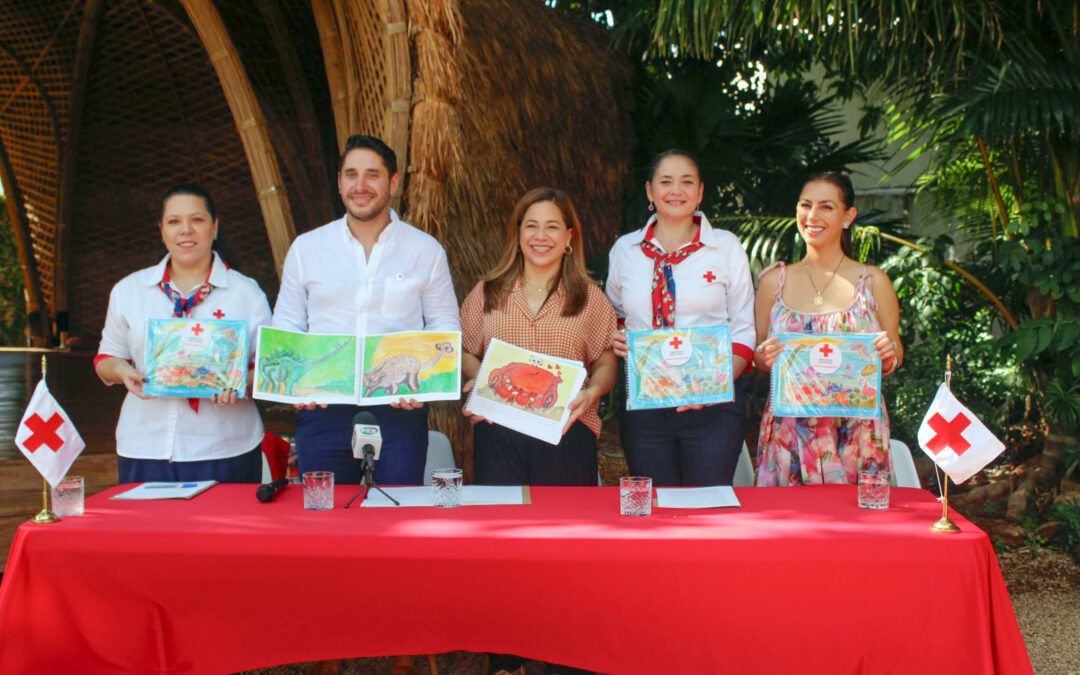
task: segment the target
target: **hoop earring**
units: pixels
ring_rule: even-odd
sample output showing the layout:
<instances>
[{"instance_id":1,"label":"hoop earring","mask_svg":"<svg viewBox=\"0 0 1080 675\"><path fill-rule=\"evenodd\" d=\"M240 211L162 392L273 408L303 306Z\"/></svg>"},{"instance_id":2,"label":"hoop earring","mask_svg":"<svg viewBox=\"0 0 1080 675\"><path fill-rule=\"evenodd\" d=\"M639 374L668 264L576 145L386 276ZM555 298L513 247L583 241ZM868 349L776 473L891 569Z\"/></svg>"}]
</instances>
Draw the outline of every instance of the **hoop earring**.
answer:
<instances>
[{"instance_id":1,"label":"hoop earring","mask_svg":"<svg viewBox=\"0 0 1080 675\"><path fill-rule=\"evenodd\" d=\"M568 244L564 252L564 255L571 255L573 251L572 245Z\"/></svg>"},{"instance_id":2,"label":"hoop earring","mask_svg":"<svg viewBox=\"0 0 1080 675\"><path fill-rule=\"evenodd\" d=\"M651 212L655 210L654 205L650 200L648 207L648 210Z\"/></svg>"}]
</instances>

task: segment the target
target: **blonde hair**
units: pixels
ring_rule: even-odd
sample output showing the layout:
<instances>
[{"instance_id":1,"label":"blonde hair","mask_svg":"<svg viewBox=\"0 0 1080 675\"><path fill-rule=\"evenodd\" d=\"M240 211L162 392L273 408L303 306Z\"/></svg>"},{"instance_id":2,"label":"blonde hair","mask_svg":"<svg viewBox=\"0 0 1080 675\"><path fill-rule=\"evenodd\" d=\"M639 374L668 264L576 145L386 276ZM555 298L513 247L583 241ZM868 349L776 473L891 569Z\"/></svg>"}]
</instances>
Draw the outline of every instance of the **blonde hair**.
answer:
<instances>
[{"instance_id":1,"label":"blonde hair","mask_svg":"<svg viewBox=\"0 0 1080 675\"><path fill-rule=\"evenodd\" d=\"M545 187L531 189L518 201L507 224L503 252L494 269L484 277L484 313L506 306L512 286L523 273L524 259L519 245L521 224L528 209L536 203L551 202L560 209L570 233L571 252L563 256L561 263L560 276L566 294L561 316L575 316L583 309L587 300L589 284L594 283L589 276L585 263L582 234L580 221L569 195L563 190Z\"/></svg>"}]
</instances>

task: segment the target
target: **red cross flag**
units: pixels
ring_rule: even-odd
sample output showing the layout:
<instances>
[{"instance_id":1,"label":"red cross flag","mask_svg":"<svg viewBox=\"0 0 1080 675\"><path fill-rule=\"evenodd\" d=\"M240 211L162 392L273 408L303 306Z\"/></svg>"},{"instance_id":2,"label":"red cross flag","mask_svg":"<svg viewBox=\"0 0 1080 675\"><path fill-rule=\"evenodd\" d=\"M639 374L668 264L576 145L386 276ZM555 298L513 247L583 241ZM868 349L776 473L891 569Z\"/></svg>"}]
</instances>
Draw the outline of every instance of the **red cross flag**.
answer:
<instances>
[{"instance_id":1,"label":"red cross flag","mask_svg":"<svg viewBox=\"0 0 1080 675\"><path fill-rule=\"evenodd\" d=\"M983 468L1001 454L1005 447L967 408L958 401L944 382L940 387L922 422L918 434L918 442L923 451L957 484L961 484Z\"/></svg>"},{"instance_id":2,"label":"red cross flag","mask_svg":"<svg viewBox=\"0 0 1080 675\"><path fill-rule=\"evenodd\" d=\"M85 443L67 415L50 393L45 381L40 380L28 404L15 437L15 442L26 458L30 461L49 484L54 486L63 478L74 461L84 448Z\"/></svg>"}]
</instances>

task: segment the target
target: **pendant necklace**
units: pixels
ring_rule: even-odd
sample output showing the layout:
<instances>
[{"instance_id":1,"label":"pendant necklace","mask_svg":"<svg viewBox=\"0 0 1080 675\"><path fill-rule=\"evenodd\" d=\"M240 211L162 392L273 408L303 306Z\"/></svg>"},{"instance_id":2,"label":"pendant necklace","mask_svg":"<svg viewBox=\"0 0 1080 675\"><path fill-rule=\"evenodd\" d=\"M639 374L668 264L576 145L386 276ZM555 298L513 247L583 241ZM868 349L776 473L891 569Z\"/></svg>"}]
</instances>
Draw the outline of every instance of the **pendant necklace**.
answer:
<instances>
[{"instance_id":1,"label":"pendant necklace","mask_svg":"<svg viewBox=\"0 0 1080 675\"><path fill-rule=\"evenodd\" d=\"M819 307L823 306L824 302L823 294L836 276L839 267L844 260L844 256L842 256L832 271L832 274L828 280L822 288L818 290L814 281L808 264L805 259L802 261L809 280L815 292L815 295L812 301L815 307Z\"/></svg>"}]
</instances>

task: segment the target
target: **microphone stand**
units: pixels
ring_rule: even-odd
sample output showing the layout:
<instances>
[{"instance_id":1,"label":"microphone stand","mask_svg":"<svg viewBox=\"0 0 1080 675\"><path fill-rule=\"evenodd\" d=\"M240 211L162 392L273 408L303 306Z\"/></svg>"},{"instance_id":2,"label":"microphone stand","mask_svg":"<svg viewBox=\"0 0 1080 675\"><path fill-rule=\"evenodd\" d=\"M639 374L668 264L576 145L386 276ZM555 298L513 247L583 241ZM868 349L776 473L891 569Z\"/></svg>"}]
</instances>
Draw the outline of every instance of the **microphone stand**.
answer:
<instances>
[{"instance_id":1,"label":"microphone stand","mask_svg":"<svg viewBox=\"0 0 1080 675\"><path fill-rule=\"evenodd\" d=\"M364 471L363 488L347 502L344 508L348 508L361 494L365 494L365 500L368 492L373 488L382 494L396 506L400 506L400 502L393 498L380 487L376 483L374 479L374 449L369 445L364 448L364 459L363 457Z\"/></svg>"}]
</instances>

